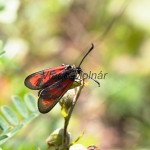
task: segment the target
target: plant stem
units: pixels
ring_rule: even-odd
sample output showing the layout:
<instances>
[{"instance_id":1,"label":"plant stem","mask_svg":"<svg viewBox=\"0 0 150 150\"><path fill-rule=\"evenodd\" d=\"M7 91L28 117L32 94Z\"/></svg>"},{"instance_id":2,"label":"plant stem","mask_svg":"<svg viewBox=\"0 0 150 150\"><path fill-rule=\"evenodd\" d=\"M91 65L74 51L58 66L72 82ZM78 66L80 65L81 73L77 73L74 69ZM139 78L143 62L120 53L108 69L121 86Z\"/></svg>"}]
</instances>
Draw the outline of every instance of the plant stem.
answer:
<instances>
[{"instance_id":1,"label":"plant stem","mask_svg":"<svg viewBox=\"0 0 150 150\"><path fill-rule=\"evenodd\" d=\"M63 141L63 144L64 150L69 150L69 148L66 142L67 134L67 130L70 119L75 106L79 96L80 96L81 91L84 86L84 84L80 85L82 86L76 88L75 91L75 95L70 109L69 110L68 115L65 119L64 126Z\"/></svg>"}]
</instances>

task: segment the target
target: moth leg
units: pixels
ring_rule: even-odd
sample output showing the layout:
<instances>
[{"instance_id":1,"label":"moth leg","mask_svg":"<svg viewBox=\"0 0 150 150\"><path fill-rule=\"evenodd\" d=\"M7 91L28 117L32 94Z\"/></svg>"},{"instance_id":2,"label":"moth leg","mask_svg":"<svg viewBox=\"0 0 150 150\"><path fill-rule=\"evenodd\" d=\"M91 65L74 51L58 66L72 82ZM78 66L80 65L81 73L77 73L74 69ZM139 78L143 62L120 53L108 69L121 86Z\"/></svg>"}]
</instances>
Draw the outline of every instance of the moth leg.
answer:
<instances>
[{"instance_id":1,"label":"moth leg","mask_svg":"<svg viewBox=\"0 0 150 150\"><path fill-rule=\"evenodd\" d=\"M77 81L73 81L75 82L79 84L79 82Z\"/></svg>"},{"instance_id":2,"label":"moth leg","mask_svg":"<svg viewBox=\"0 0 150 150\"><path fill-rule=\"evenodd\" d=\"M77 80L74 80L75 83L80 84L81 84L82 80L83 79L75 78Z\"/></svg>"}]
</instances>

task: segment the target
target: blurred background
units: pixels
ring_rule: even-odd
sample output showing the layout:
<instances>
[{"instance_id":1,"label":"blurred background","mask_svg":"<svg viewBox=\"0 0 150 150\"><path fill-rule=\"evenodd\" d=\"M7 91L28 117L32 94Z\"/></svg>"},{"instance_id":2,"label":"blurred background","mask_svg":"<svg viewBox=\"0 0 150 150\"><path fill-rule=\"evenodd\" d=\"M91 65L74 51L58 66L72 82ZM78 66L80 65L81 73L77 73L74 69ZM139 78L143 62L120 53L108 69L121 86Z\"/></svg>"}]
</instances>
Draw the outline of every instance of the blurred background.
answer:
<instances>
[{"instance_id":1,"label":"blurred background","mask_svg":"<svg viewBox=\"0 0 150 150\"><path fill-rule=\"evenodd\" d=\"M85 133L79 143L88 146L94 144L101 148L101 150L142 150L150 149L150 62L150 0L133 0L129 1L121 0L96 0L92 1L88 0L17 0L0 0L0 40L3 42L6 53L0 59L0 105L11 105L11 95L17 95L23 98L24 94L30 92L34 94L37 100L37 92L27 89L24 85L24 81L25 77L34 72L45 69L54 67L63 64L78 65L82 57L91 46L92 41L95 47L82 65L83 71L89 73L90 71L94 73L108 73L105 79L100 79L101 87L99 88L97 84L91 80L89 85L84 88L79 99L74 111L69 127L73 139L76 139L85 128ZM19 150L23 150L28 149L35 150L39 147L43 150L47 148L45 140L53 130L63 126L63 119L60 112L59 103L50 113L40 116L34 120L15 136L8 141L2 146L4 150L12 149Z\"/></svg>"}]
</instances>

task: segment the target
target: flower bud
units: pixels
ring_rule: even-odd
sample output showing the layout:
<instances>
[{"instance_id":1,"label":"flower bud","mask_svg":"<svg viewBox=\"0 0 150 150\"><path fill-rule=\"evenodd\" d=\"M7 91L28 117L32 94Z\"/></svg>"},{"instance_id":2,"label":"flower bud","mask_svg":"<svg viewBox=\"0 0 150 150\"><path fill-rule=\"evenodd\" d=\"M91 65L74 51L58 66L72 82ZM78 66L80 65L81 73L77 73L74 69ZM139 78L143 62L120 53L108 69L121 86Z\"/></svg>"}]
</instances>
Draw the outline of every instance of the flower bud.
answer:
<instances>
[{"instance_id":1,"label":"flower bud","mask_svg":"<svg viewBox=\"0 0 150 150\"><path fill-rule=\"evenodd\" d=\"M60 105L62 106L64 102L65 104L65 106L67 110L69 109L72 104L73 99L75 95L75 91L76 90L72 89L70 90L64 95L60 101Z\"/></svg>"},{"instance_id":2,"label":"flower bud","mask_svg":"<svg viewBox=\"0 0 150 150\"><path fill-rule=\"evenodd\" d=\"M56 147L54 148L62 146L62 141L64 129L59 128L57 129L53 132L52 132L48 138L47 137L46 143L47 143L49 147ZM66 141L68 142L66 142L69 146L70 140L70 133L67 133L67 136Z\"/></svg>"}]
</instances>

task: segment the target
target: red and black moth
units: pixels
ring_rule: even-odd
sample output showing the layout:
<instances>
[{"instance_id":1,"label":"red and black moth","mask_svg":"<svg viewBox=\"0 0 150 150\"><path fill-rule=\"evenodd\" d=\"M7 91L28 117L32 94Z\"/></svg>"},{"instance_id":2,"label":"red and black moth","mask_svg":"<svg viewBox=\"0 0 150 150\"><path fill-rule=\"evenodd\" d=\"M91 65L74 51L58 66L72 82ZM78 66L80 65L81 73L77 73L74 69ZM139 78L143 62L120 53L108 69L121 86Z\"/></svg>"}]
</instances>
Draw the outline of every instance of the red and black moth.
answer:
<instances>
[{"instance_id":1,"label":"red and black moth","mask_svg":"<svg viewBox=\"0 0 150 150\"><path fill-rule=\"evenodd\" d=\"M81 68L80 67L83 61L87 55L91 52L94 47L93 43L92 46L83 58L80 63L78 67L68 65L64 65L48 69L33 73L26 78L24 82L26 87L33 90L39 90L38 95L39 96L38 103L38 108L41 113L48 113L59 101L62 97L69 89L77 77L79 75L83 72ZM100 83L96 80L90 77L92 79L100 86Z\"/></svg>"}]
</instances>

